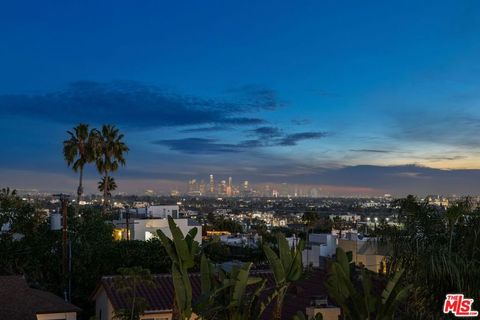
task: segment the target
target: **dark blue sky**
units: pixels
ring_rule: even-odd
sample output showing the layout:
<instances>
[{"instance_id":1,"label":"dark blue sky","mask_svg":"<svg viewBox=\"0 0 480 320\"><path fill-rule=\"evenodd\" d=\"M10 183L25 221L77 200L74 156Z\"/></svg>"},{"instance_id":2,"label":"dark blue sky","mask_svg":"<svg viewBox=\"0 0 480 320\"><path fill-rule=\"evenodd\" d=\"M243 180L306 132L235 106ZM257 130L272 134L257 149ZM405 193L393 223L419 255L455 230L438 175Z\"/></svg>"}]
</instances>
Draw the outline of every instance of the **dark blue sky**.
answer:
<instances>
[{"instance_id":1,"label":"dark blue sky","mask_svg":"<svg viewBox=\"0 0 480 320\"><path fill-rule=\"evenodd\" d=\"M118 173L119 191L140 192L145 189L162 191L181 186L190 178L206 178L211 172L220 178L248 179L253 182L319 185L327 192L343 194L468 193L477 195L480 184L479 163L480 94L480 3L476 1L295 1L174 1L15 1L0 4L0 133L4 145L0 159L0 183L14 187L47 190L68 190L74 188L77 177L66 168L61 156L61 146L66 130L81 121L96 125L113 122L124 131L131 150L127 167ZM94 191L97 174L91 169L87 176L88 191Z\"/></svg>"}]
</instances>

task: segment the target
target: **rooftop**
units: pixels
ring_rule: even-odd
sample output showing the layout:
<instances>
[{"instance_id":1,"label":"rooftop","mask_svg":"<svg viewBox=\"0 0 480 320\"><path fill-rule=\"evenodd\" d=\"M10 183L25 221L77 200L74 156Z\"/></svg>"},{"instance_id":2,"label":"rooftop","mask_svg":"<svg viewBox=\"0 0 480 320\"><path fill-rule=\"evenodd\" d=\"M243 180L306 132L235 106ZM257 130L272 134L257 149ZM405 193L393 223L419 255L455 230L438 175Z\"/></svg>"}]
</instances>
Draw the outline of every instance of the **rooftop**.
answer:
<instances>
[{"instance_id":1,"label":"rooftop","mask_svg":"<svg viewBox=\"0 0 480 320\"><path fill-rule=\"evenodd\" d=\"M61 298L49 292L36 289L30 288L23 276L0 276L0 319L19 320L24 320L37 319L37 314L59 313L76 312L80 312L81 309L65 301Z\"/></svg>"}]
</instances>

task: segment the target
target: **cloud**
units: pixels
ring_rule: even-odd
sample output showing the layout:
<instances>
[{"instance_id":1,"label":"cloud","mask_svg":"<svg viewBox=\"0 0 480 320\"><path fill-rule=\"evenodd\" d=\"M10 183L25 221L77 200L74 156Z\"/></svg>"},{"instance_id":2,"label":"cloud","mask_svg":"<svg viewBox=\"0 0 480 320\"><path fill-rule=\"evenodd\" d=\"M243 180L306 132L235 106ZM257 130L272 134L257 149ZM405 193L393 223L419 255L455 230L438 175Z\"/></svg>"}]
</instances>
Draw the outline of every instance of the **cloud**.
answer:
<instances>
[{"instance_id":1,"label":"cloud","mask_svg":"<svg viewBox=\"0 0 480 320\"><path fill-rule=\"evenodd\" d=\"M311 140L320 139L325 137L328 136L328 132L303 132L299 133L289 134L282 138L278 143L278 145L283 146L293 146L297 145L298 142L305 140Z\"/></svg>"},{"instance_id":2,"label":"cloud","mask_svg":"<svg viewBox=\"0 0 480 320\"><path fill-rule=\"evenodd\" d=\"M295 125L301 126L302 125L306 125L311 123L311 120L307 119L294 119L290 121Z\"/></svg>"},{"instance_id":3,"label":"cloud","mask_svg":"<svg viewBox=\"0 0 480 320\"><path fill-rule=\"evenodd\" d=\"M216 139L196 138L186 138L182 139L168 139L155 141L152 143L167 146L171 150L178 151L183 153L192 154L206 154L225 153L229 153L238 152L241 147L240 145L230 144L218 143Z\"/></svg>"},{"instance_id":4,"label":"cloud","mask_svg":"<svg viewBox=\"0 0 480 320\"><path fill-rule=\"evenodd\" d=\"M264 127L262 128L258 128L260 137L257 139L244 140L237 143L218 143L219 139L193 137L177 139L167 139L152 141L153 144L166 146L171 150L189 154L204 154L227 153L233 153L246 151L250 151L255 148L279 146L281 147L288 146L295 146L301 141L306 140L319 139L324 137L328 134L324 132L306 132L284 135L279 138L275 138L271 139L272 135L275 137L281 133L268 127ZM257 130L251 130L255 132Z\"/></svg>"},{"instance_id":5,"label":"cloud","mask_svg":"<svg viewBox=\"0 0 480 320\"><path fill-rule=\"evenodd\" d=\"M237 101L242 101L244 105L254 110L274 110L279 108L285 106L285 103L281 102L278 97L277 93L273 90L264 86L254 85L247 85L239 87L230 89L225 92L234 96Z\"/></svg>"},{"instance_id":6,"label":"cloud","mask_svg":"<svg viewBox=\"0 0 480 320\"><path fill-rule=\"evenodd\" d=\"M231 129L231 127L225 126L212 126L208 127L201 127L186 129L180 130L181 133L194 133L207 132L211 132L226 131Z\"/></svg>"},{"instance_id":7,"label":"cloud","mask_svg":"<svg viewBox=\"0 0 480 320\"><path fill-rule=\"evenodd\" d=\"M391 153L394 152L389 150L373 149L351 149L349 150L353 152L368 153Z\"/></svg>"},{"instance_id":8,"label":"cloud","mask_svg":"<svg viewBox=\"0 0 480 320\"><path fill-rule=\"evenodd\" d=\"M279 128L275 127L271 127L263 126L265 127L260 127L255 129L249 130L250 133L261 138L273 138L278 137L282 135L282 130Z\"/></svg>"},{"instance_id":9,"label":"cloud","mask_svg":"<svg viewBox=\"0 0 480 320\"><path fill-rule=\"evenodd\" d=\"M97 82L89 81L79 81L70 84L66 89L42 94L8 94L0 95L0 116L11 116L33 118L61 123L73 124L83 122L98 124L107 122L130 128L150 128L172 126L205 125L260 125L266 121L249 115L262 110L274 110L280 106L274 90L246 88L241 95L236 93L222 98L207 98L174 93L155 87L132 81Z\"/></svg>"},{"instance_id":10,"label":"cloud","mask_svg":"<svg viewBox=\"0 0 480 320\"><path fill-rule=\"evenodd\" d=\"M440 161L451 161L465 159L469 157L461 155L460 155L457 155L453 156L433 156L423 157L423 159L433 161L431 162Z\"/></svg>"},{"instance_id":11,"label":"cloud","mask_svg":"<svg viewBox=\"0 0 480 320\"><path fill-rule=\"evenodd\" d=\"M432 143L445 146L446 145L456 146L480 147L480 141L477 137L480 129L480 118L476 115L464 110L453 108L447 111L426 113L418 111L410 113L395 113L391 114L394 124L391 136L397 139L414 143L423 142Z\"/></svg>"}]
</instances>

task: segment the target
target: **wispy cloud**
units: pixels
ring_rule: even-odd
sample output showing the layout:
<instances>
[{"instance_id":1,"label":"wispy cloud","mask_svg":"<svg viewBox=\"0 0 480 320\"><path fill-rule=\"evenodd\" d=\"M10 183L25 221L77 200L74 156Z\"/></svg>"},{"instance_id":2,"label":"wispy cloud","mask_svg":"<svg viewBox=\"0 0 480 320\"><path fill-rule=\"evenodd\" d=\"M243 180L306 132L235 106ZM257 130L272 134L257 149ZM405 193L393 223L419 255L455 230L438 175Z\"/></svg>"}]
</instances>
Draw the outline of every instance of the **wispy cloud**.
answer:
<instances>
[{"instance_id":1,"label":"wispy cloud","mask_svg":"<svg viewBox=\"0 0 480 320\"><path fill-rule=\"evenodd\" d=\"M282 135L278 132L281 137L277 138L277 134L273 134L273 139L271 131L266 129L261 131L260 137L257 139L243 140L236 143L221 143L218 139L193 137L177 139L167 139L152 141L153 144L165 146L172 150L190 154L204 154L225 153L229 153L251 151L252 149L266 147L279 147L294 146L304 140L322 139L328 134L325 132L304 132L286 135ZM270 133L265 137L266 131Z\"/></svg>"},{"instance_id":2,"label":"wispy cloud","mask_svg":"<svg viewBox=\"0 0 480 320\"><path fill-rule=\"evenodd\" d=\"M391 153L394 152L390 150L374 149L351 149L349 150L353 152L368 153Z\"/></svg>"},{"instance_id":3,"label":"wispy cloud","mask_svg":"<svg viewBox=\"0 0 480 320\"><path fill-rule=\"evenodd\" d=\"M184 133L192 133L211 132L226 131L231 129L231 127L227 126L211 126L207 127L201 127L185 129L179 131L179 132Z\"/></svg>"},{"instance_id":4,"label":"wispy cloud","mask_svg":"<svg viewBox=\"0 0 480 320\"><path fill-rule=\"evenodd\" d=\"M302 125L306 125L311 123L311 120L307 119L295 119L291 120L291 123L295 125L301 126Z\"/></svg>"},{"instance_id":5,"label":"wispy cloud","mask_svg":"<svg viewBox=\"0 0 480 320\"><path fill-rule=\"evenodd\" d=\"M247 131L251 134L260 138L267 139L275 138L281 136L282 136L282 130L279 128L275 127L271 127L263 126L265 127L261 127Z\"/></svg>"},{"instance_id":6,"label":"wispy cloud","mask_svg":"<svg viewBox=\"0 0 480 320\"><path fill-rule=\"evenodd\" d=\"M246 88L242 92L221 98L209 98L186 95L171 92L155 87L132 81L99 82L85 81L71 83L65 90L50 92L43 94L17 94L0 95L0 116L10 116L34 118L63 123L73 124L82 121L90 123L100 123L109 122L126 127L137 128L150 128L170 126L209 125L219 126L224 125L231 125L246 126L263 124L266 120L256 117L251 117L251 114L263 110L274 110L280 106L274 91L269 89L263 89Z\"/></svg>"},{"instance_id":7,"label":"wispy cloud","mask_svg":"<svg viewBox=\"0 0 480 320\"><path fill-rule=\"evenodd\" d=\"M424 142L442 145L459 146L476 147L480 146L480 141L477 134L480 130L480 118L467 111L453 108L448 111L425 113L427 112L404 113L393 113L391 116L395 124L392 128L393 130L391 136L397 139L413 143Z\"/></svg>"},{"instance_id":8,"label":"wispy cloud","mask_svg":"<svg viewBox=\"0 0 480 320\"><path fill-rule=\"evenodd\" d=\"M294 146L298 144L298 142L306 140L311 140L320 139L325 137L328 136L328 132L303 132L299 133L289 134L282 138L278 143L278 145L283 146Z\"/></svg>"}]
</instances>

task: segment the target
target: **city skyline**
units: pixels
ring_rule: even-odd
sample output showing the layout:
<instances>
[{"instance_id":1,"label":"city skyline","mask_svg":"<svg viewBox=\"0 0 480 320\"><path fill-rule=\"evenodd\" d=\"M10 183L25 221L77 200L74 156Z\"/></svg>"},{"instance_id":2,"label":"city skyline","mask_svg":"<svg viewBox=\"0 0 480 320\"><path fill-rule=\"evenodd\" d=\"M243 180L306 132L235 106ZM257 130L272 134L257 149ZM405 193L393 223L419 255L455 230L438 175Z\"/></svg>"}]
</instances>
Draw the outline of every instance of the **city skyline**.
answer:
<instances>
[{"instance_id":1,"label":"city skyline","mask_svg":"<svg viewBox=\"0 0 480 320\"><path fill-rule=\"evenodd\" d=\"M121 129L130 148L126 167L114 175L118 183L118 192L141 193L148 188L163 194L182 186L197 176L207 182L210 174L258 185L283 183L323 189L335 195L478 194L480 189L480 122L479 67L480 41L479 4L474 1L415 2L407 1L394 5L376 0L368 4L349 1L349 9L334 1L281 4L274 1L217 3L208 7L195 3L171 4L148 1L141 4L107 1L93 4L87 1L81 4L65 3L31 3L26 7L19 3L0 4L0 23L2 39L0 46L0 133L5 143L0 161L0 180L5 187L51 191L75 191L78 177L66 166L62 156L62 142L67 138L66 131L81 122L97 127L110 122ZM89 166L85 178L85 193L95 192L99 175Z\"/></svg>"}]
</instances>

